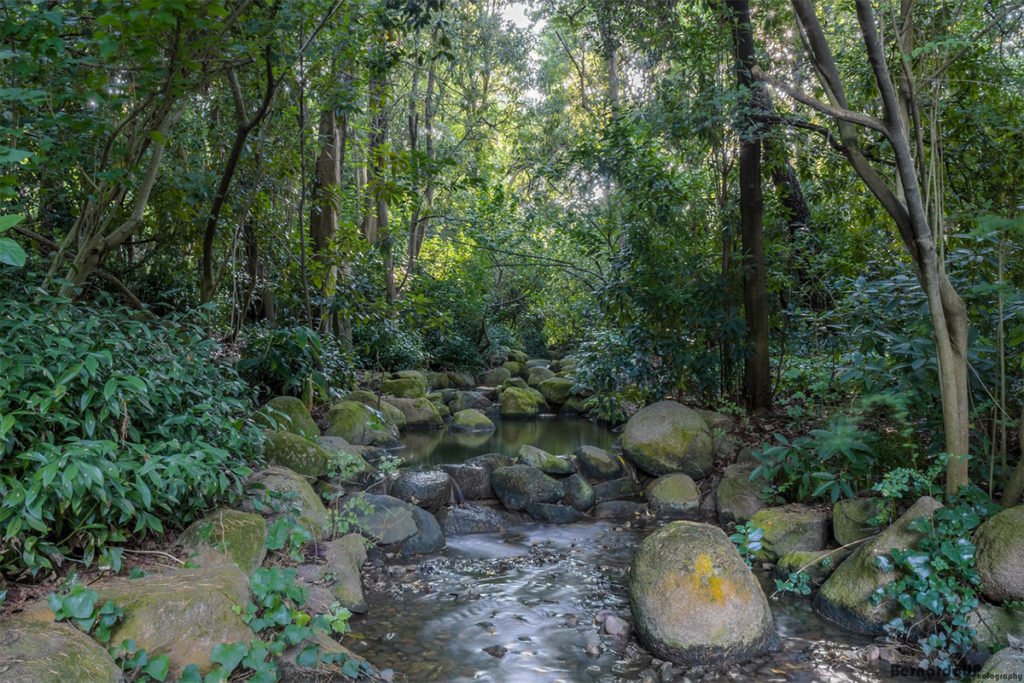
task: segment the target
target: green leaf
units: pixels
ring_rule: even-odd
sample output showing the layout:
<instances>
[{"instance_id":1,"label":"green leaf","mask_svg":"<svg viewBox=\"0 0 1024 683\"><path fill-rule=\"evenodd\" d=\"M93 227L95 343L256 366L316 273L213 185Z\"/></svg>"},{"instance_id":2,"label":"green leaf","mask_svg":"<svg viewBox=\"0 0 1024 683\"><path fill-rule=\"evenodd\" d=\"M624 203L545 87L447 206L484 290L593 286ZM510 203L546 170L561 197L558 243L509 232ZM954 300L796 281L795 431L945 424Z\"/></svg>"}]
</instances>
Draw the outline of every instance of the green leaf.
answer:
<instances>
[{"instance_id":1,"label":"green leaf","mask_svg":"<svg viewBox=\"0 0 1024 683\"><path fill-rule=\"evenodd\" d=\"M169 672L170 661L168 655L164 654L150 660L148 664L141 670L148 675L157 681L161 682L165 680Z\"/></svg>"},{"instance_id":2,"label":"green leaf","mask_svg":"<svg viewBox=\"0 0 1024 683\"><path fill-rule=\"evenodd\" d=\"M9 238L0 238L0 263L17 268L23 267L27 259L27 255L23 248L16 242Z\"/></svg>"},{"instance_id":3,"label":"green leaf","mask_svg":"<svg viewBox=\"0 0 1024 683\"><path fill-rule=\"evenodd\" d=\"M20 215L4 215L0 217L0 233L4 233L16 225L24 220L24 216Z\"/></svg>"},{"instance_id":4,"label":"green leaf","mask_svg":"<svg viewBox=\"0 0 1024 683\"><path fill-rule=\"evenodd\" d=\"M226 644L222 643L215 646L212 651L210 658L212 662L222 665L228 674L232 673L249 651L249 644L242 642L234 642L236 643Z\"/></svg>"}]
</instances>

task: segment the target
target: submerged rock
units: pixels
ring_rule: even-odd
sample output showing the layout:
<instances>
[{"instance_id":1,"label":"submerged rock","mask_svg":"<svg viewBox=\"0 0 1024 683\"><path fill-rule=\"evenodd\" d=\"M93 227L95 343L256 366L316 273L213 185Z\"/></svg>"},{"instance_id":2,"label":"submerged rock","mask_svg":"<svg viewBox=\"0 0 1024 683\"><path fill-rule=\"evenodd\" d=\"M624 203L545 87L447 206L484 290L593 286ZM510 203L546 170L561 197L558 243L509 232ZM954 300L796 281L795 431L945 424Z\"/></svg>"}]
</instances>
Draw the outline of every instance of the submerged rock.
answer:
<instances>
[{"instance_id":1,"label":"submerged rock","mask_svg":"<svg viewBox=\"0 0 1024 683\"><path fill-rule=\"evenodd\" d=\"M261 565L266 555L266 522L260 515L223 508L208 514L188 527L183 533L179 542L190 555L210 551L221 553L249 575Z\"/></svg>"},{"instance_id":2,"label":"submerged rock","mask_svg":"<svg viewBox=\"0 0 1024 683\"><path fill-rule=\"evenodd\" d=\"M561 499L563 492L560 483L537 469L526 465L513 465L494 469L491 478L491 485L497 496L506 508L516 511L525 510L530 503L554 503Z\"/></svg>"},{"instance_id":3,"label":"submerged rock","mask_svg":"<svg viewBox=\"0 0 1024 683\"><path fill-rule=\"evenodd\" d=\"M682 472L696 479L705 477L712 469L713 442L710 430L701 416L694 411L674 401L662 401L646 407L638 412L627 422L622 439L623 452L635 465L648 474L658 476L675 472Z\"/></svg>"},{"instance_id":4,"label":"submerged rock","mask_svg":"<svg viewBox=\"0 0 1024 683\"><path fill-rule=\"evenodd\" d=\"M280 396L270 400L260 408L254 416L256 424L267 429L283 431L298 435L307 439L314 439L319 436L320 432L305 403L298 398L287 396Z\"/></svg>"},{"instance_id":5,"label":"submerged rock","mask_svg":"<svg viewBox=\"0 0 1024 683\"><path fill-rule=\"evenodd\" d=\"M49 623L22 617L7 617L0 620L0 680L11 683L66 683L72 681L87 681L91 683L118 683L124 680L123 672L108 653L106 649L80 630L67 623Z\"/></svg>"},{"instance_id":6,"label":"submerged rock","mask_svg":"<svg viewBox=\"0 0 1024 683\"><path fill-rule=\"evenodd\" d=\"M450 429L455 432L490 432L495 430L495 425L488 417L478 410L470 408L458 411L454 414L452 423Z\"/></svg>"},{"instance_id":7,"label":"submerged rock","mask_svg":"<svg viewBox=\"0 0 1024 683\"><path fill-rule=\"evenodd\" d=\"M723 531L710 525L683 521L667 524L647 538L637 552L629 572L628 587L631 610L640 642L659 658L686 665L703 665L746 660L772 648L777 639L768 602L759 584Z\"/></svg>"},{"instance_id":8,"label":"submerged rock","mask_svg":"<svg viewBox=\"0 0 1024 683\"><path fill-rule=\"evenodd\" d=\"M645 491L645 496L651 511L655 516L668 519L676 519L693 518L698 515L701 497L696 485L692 478L685 474L678 473L661 476L649 484Z\"/></svg>"},{"instance_id":9,"label":"submerged rock","mask_svg":"<svg viewBox=\"0 0 1024 683\"><path fill-rule=\"evenodd\" d=\"M883 626L898 614L899 606L888 600L875 605L871 599L878 589L895 580L898 574L880 569L876 563L876 558L889 553L894 549L911 549L921 535L909 528L912 521L922 517L929 517L942 505L932 498L926 496L917 500L914 505L890 526L879 534L863 542L835 571L825 582L815 597L815 606L818 612L830 620L849 630L867 634L884 634Z\"/></svg>"},{"instance_id":10,"label":"submerged rock","mask_svg":"<svg viewBox=\"0 0 1024 683\"><path fill-rule=\"evenodd\" d=\"M1024 600L1024 504L1000 512L981 525L975 533L976 555L976 566L981 579L981 590L990 601L1001 602L1012 600Z\"/></svg>"}]
</instances>

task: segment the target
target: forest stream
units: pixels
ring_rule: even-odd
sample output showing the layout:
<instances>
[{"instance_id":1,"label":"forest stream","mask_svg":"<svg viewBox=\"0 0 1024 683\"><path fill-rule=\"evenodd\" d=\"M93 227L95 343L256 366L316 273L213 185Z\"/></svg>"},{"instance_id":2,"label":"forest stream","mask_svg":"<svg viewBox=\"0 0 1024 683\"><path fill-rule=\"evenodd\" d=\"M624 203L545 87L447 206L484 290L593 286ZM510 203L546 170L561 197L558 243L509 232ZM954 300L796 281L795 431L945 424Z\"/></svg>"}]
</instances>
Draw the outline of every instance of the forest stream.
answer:
<instances>
[{"instance_id":1,"label":"forest stream","mask_svg":"<svg viewBox=\"0 0 1024 683\"><path fill-rule=\"evenodd\" d=\"M526 524L495 533L448 537L446 549L408 564L378 564L368 597L369 614L354 621L350 648L382 668L394 668L399 681L642 681L689 680L827 681L831 682L888 680L885 669L865 656L874 640L842 630L814 613L809 601L786 594L770 600L780 641L778 650L742 665L686 671L655 659L627 637L607 635L600 622L609 614L630 621L625 579L636 547L657 526L655 521L636 523L589 520L565 526ZM616 435L598 425L582 419L551 418L525 422L496 421L497 431L473 438L446 432L410 433L401 452L406 460L423 466L454 462L487 452L515 453L524 442L555 452L568 452L582 444L610 447ZM775 590L770 572L757 573L768 596Z\"/></svg>"}]
</instances>

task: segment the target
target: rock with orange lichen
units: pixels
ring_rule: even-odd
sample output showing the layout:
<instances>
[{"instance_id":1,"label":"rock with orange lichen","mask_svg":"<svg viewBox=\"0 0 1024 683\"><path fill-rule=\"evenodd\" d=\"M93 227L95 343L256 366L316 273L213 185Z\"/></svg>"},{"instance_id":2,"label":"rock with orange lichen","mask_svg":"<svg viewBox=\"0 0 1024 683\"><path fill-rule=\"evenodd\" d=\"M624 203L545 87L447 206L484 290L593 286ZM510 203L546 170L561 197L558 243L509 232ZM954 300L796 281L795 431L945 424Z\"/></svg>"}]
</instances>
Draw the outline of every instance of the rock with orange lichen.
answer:
<instances>
[{"instance_id":1,"label":"rock with orange lichen","mask_svg":"<svg viewBox=\"0 0 1024 683\"><path fill-rule=\"evenodd\" d=\"M664 526L649 537L638 550L630 570L628 585L630 604L638 637L646 648L660 658L687 665L743 661L772 648L777 640L768 601L758 582L723 531L707 524L681 521Z\"/></svg>"}]
</instances>

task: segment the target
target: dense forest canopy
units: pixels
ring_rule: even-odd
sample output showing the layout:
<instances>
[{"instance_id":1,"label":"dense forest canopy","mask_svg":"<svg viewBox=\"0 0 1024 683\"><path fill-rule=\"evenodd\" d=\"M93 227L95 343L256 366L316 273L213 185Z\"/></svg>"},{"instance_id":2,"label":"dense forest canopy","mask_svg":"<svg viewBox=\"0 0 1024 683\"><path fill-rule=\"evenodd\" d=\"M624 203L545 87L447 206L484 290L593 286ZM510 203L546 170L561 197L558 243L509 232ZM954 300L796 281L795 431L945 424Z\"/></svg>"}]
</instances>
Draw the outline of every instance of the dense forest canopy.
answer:
<instances>
[{"instance_id":1,"label":"dense forest canopy","mask_svg":"<svg viewBox=\"0 0 1024 683\"><path fill-rule=\"evenodd\" d=\"M850 498L896 468L911 466L952 495L977 488L1008 506L1020 500L1024 482L1017 442L1024 380L1024 6L1019 0L702 1L608 0L5 0L0 7L0 214L0 424L1 562L10 571L46 569L64 554L91 556L130 536L162 531L162 520L187 498L186 517L230 492L247 471L234 457L260 439L242 419L251 402L283 394L326 405L369 374L414 369L479 372L523 349L530 358L575 357L575 385L590 416L618 426L645 404L672 397L739 414L782 416L803 441L767 436L764 470L786 500Z\"/></svg>"}]
</instances>

